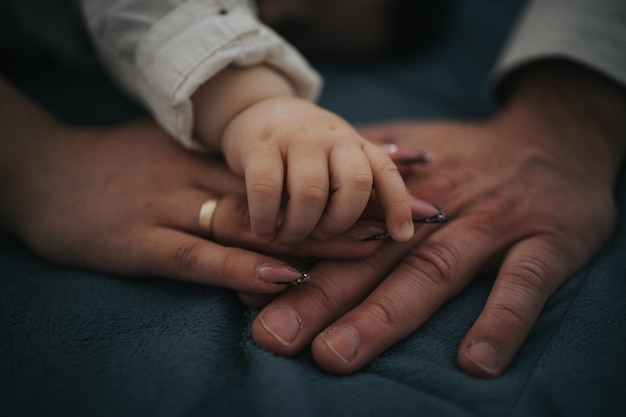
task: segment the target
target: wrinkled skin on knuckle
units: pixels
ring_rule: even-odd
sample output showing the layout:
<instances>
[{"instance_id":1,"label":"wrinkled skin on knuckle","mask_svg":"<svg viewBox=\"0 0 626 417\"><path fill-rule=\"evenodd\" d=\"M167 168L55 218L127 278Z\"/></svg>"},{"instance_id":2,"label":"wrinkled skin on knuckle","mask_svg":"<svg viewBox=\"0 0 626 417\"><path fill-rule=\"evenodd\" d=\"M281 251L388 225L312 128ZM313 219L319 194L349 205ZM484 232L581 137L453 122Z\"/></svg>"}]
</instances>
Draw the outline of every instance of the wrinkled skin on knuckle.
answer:
<instances>
[{"instance_id":1,"label":"wrinkled skin on knuckle","mask_svg":"<svg viewBox=\"0 0 626 417\"><path fill-rule=\"evenodd\" d=\"M520 299L533 300L539 296L545 298L557 288L559 283L554 282L554 277L558 274L554 266L549 264L547 259L567 259L557 250L552 248L548 245L539 246L535 255L527 254L524 259L518 260L513 268L507 271L506 275L502 275L503 285L508 282L512 293L518 294ZM552 251L548 258L544 255Z\"/></svg>"},{"instance_id":2,"label":"wrinkled skin on knuckle","mask_svg":"<svg viewBox=\"0 0 626 417\"><path fill-rule=\"evenodd\" d=\"M476 195L472 192L468 192L468 178L463 171L456 169L448 171L446 167L442 165L428 172L422 173L418 176L404 178L410 190L414 184L419 186L419 197L438 204L445 206L444 208L449 210L453 207L462 207L471 204L472 201L476 201Z\"/></svg>"},{"instance_id":3,"label":"wrinkled skin on knuckle","mask_svg":"<svg viewBox=\"0 0 626 417\"><path fill-rule=\"evenodd\" d=\"M343 305L340 295L342 292L338 292L334 285L318 285L312 281L311 283L307 284L306 299L305 303L314 307L317 311L332 312L336 311L337 307Z\"/></svg>"},{"instance_id":4,"label":"wrinkled skin on knuckle","mask_svg":"<svg viewBox=\"0 0 626 417\"><path fill-rule=\"evenodd\" d=\"M373 185L373 179L371 171L361 168L357 169L350 173L349 182L347 185L351 190L356 191L360 193L370 193L372 189Z\"/></svg>"},{"instance_id":5,"label":"wrinkled skin on knuckle","mask_svg":"<svg viewBox=\"0 0 626 417\"><path fill-rule=\"evenodd\" d=\"M389 159L386 159L382 164L379 169L380 169L380 174L385 178L392 178L400 175L399 169L393 161Z\"/></svg>"},{"instance_id":6,"label":"wrinkled skin on knuckle","mask_svg":"<svg viewBox=\"0 0 626 417\"><path fill-rule=\"evenodd\" d=\"M494 301L490 306L489 312L488 314L504 324L508 328L515 329L518 333L525 334L534 325L534 318L530 318L523 314L524 309L522 308L519 299L510 300L502 300Z\"/></svg>"},{"instance_id":7,"label":"wrinkled skin on knuckle","mask_svg":"<svg viewBox=\"0 0 626 417\"><path fill-rule=\"evenodd\" d=\"M227 286L227 283L238 279L241 271L241 257L242 255L238 249L234 251L228 251L223 253L219 258L214 261L218 263L215 274L222 282L221 286Z\"/></svg>"},{"instance_id":8,"label":"wrinkled skin on knuckle","mask_svg":"<svg viewBox=\"0 0 626 417\"><path fill-rule=\"evenodd\" d=\"M446 294L448 298L455 294L460 287L460 283L455 281L456 273L461 257L461 255L454 245L448 245L441 242L426 241L415 250L408 255L402 263L407 266L414 272L415 279L422 281L423 288L432 291L442 291Z\"/></svg>"},{"instance_id":9,"label":"wrinkled skin on knuckle","mask_svg":"<svg viewBox=\"0 0 626 417\"><path fill-rule=\"evenodd\" d=\"M279 195L282 191L280 185L266 180L260 181L256 180L248 185L248 193L255 196L255 198L260 199L262 203L275 197L273 196Z\"/></svg>"},{"instance_id":10,"label":"wrinkled skin on knuckle","mask_svg":"<svg viewBox=\"0 0 626 417\"><path fill-rule=\"evenodd\" d=\"M399 304L392 297L386 296L380 296L374 300L368 301L364 308L366 308L366 314L371 318L367 321L371 323L374 327L379 328L382 326L382 334L386 334L391 333L395 334L400 333L404 335L403 327L406 327L407 316L406 312L399 308Z\"/></svg>"},{"instance_id":11,"label":"wrinkled skin on knuckle","mask_svg":"<svg viewBox=\"0 0 626 417\"><path fill-rule=\"evenodd\" d=\"M520 196L509 190L494 190L484 193L481 197L481 203L475 204L473 208L473 214L476 218L476 223L491 226L509 222L512 216L519 211L527 211L526 203Z\"/></svg>"},{"instance_id":12,"label":"wrinkled skin on knuckle","mask_svg":"<svg viewBox=\"0 0 626 417\"><path fill-rule=\"evenodd\" d=\"M312 177L303 181L295 187L295 192L290 194L290 198L294 198L301 204L307 207L311 207L316 208L325 206L328 198L328 188Z\"/></svg>"},{"instance_id":13,"label":"wrinkled skin on knuckle","mask_svg":"<svg viewBox=\"0 0 626 417\"><path fill-rule=\"evenodd\" d=\"M174 260L177 270L182 273L188 273L193 272L197 265L200 255L201 249L203 245L200 241L195 240L179 245L174 254Z\"/></svg>"}]
</instances>

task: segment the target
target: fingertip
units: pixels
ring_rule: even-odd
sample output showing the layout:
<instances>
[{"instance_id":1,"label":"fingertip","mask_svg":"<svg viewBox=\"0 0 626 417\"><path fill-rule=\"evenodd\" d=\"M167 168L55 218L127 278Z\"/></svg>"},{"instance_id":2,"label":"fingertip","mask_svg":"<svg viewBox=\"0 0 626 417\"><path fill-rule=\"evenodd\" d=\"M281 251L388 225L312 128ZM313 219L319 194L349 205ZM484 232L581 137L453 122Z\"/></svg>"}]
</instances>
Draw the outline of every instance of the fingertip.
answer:
<instances>
[{"instance_id":1,"label":"fingertip","mask_svg":"<svg viewBox=\"0 0 626 417\"><path fill-rule=\"evenodd\" d=\"M415 231L415 227L412 221L403 223L395 236L393 234L392 236L396 241L401 242L405 242L410 240L414 235Z\"/></svg>"},{"instance_id":2,"label":"fingertip","mask_svg":"<svg viewBox=\"0 0 626 417\"><path fill-rule=\"evenodd\" d=\"M501 351L498 345L490 341L482 340L472 341L466 344L464 343L459 350L457 359L459 367L466 373L477 377L486 378L492 378L502 375L504 367L501 356Z\"/></svg>"},{"instance_id":3,"label":"fingertip","mask_svg":"<svg viewBox=\"0 0 626 417\"><path fill-rule=\"evenodd\" d=\"M349 375L361 368L358 357L360 342L358 333L354 327L341 325L327 329L316 337L311 344L311 350L314 360L319 367L327 372L337 375Z\"/></svg>"},{"instance_id":4,"label":"fingertip","mask_svg":"<svg viewBox=\"0 0 626 417\"><path fill-rule=\"evenodd\" d=\"M282 356L291 356L298 352L299 347L295 343L301 330L302 324L302 320L293 309L286 307L269 307L260 312L253 322L251 330L252 336L256 344L267 350Z\"/></svg>"}]
</instances>

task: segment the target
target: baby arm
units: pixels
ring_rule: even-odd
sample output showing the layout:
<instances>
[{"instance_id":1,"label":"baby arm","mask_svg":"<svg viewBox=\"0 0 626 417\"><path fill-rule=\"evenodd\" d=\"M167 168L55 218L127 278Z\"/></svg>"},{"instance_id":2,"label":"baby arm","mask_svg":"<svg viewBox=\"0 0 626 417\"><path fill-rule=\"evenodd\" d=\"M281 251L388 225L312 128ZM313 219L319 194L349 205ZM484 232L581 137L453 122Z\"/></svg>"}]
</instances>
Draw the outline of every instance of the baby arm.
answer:
<instances>
[{"instance_id":1,"label":"baby arm","mask_svg":"<svg viewBox=\"0 0 626 417\"><path fill-rule=\"evenodd\" d=\"M228 67L199 88L192 98L194 103L195 134L210 147L221 150L230 168L245 178L252 231L278 247L294 247L309 235L319 239L325 239L344 232L358 220L368 202L373 188L384 209L387 228L392 238L399 241L406 241L412 237L414 230L405 186L394 164L384 152L360 136L346 121L306 100L297 98L290 83L278 72L266 65L242 68Z\"/></svg>"}]
</instances>

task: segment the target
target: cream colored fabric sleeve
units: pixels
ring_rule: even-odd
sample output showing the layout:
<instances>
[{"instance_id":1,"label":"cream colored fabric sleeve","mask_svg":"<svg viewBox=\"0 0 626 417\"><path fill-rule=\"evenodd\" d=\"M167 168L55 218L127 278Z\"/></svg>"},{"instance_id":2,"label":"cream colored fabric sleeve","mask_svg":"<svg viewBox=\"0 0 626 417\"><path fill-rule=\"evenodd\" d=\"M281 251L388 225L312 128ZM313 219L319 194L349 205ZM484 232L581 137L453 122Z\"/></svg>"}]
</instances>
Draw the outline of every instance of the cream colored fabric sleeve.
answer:
<instances>
[{"instance_id":1,"label":"cream colored fabric sleeve","mask_svg":"<svg viewBox=\"0 0 626 417\"><path fill-rule=\"evenodd\" d=\"M491 84L495 89L505 77L516 69L535 61L554 58L564 58L587 66L626 86L626 0L529 0L526 8L513 33L509 43L491 76Z\"/></svg>"},{"instance_id":2,"label":"cream colored fabric sleeve","mask_svg":"<svg viewBox=\"0 0 626 417\"><path fill-rule=\"evenodd\" d=\"M118 81L149 108L158 122L185 147L196 150L206 150L193 136L193 111L191 97L198 87L228 65L248 66L262 63L274 67L289 79L298 95L309 100L316 100L321 87L321 79L300 54L273 31L258 20L252 3L246 0L81 0L85 17L95 44L105 64Z\"/></svg>"}]
</instances>

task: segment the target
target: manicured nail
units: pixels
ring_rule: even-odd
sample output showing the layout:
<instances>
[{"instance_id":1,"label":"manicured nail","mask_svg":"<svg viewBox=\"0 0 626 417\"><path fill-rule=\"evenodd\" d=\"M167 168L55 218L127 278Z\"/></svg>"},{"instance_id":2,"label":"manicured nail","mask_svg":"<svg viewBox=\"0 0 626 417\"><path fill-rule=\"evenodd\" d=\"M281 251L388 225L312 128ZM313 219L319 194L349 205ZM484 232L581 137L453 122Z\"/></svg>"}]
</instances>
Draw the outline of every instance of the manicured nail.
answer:
<instances>
[{"instance_id":1,"label":"manicured nail","mask_svg":"<svg viewBox=\"0 0 626 417\"><path fill-rule=\"evenodd\" d=\"M256 269L256 276L266 282L277 284L283 284L300 285L310 281L311 277L307 271L287 265L282 264L262 263Z\"/></svg>"},{"instance_id":2,"label":"manicured nail","mask_svg":"<svg viewBox=\"0 0 626 417\"><path fill-rule=\"evenodd\" d=\"M409 201L414 223L442 223L448 220L447 214L439 207L420 199L414 198L410 198Z\"/></svg>"},{"instance_id":3,"label":"manicured nail","mask_svg":"<svg viewBox=\"0 0 626 417\"><path fill-rule=\"evenodd\" d=\"M470 361L490 375L497 375L499 371L499 365L498 350L497 346L490 342L486 342L477 342L473 343L468 347L465 355Z\"/></svg>"},{"instance_id":4,"label":"manicured nail","mask_svg":"<svg viewBox=\"0 0 626 417\"><path fill-rule=\"evenodd\" d=\"M345 363L347 363L354 358L359 348L359 338L356 329L351 326L339 326L328 329L321 337L328 347L339 359Z\"/></svg>"},{"instance_id":5,"label":"manicured nail","mask_svg":"<svg viewBox=\"0 0 626 417\"><path fill-rule=\"evenodd\" d=\"M346 232L346 235L352 239L365 242L369 241L382 240L389 238L389 233L388 233L384 224L378 222L368 221L359 221Z\"/></svg>"},{"instance_id":6,"label":"manicured nail","mask_svg":"<svg viewBox=\"0 0 626 417\"><path fill-rule=\"evenodd\" d=\"M295 340L300 330L302 321L298 315L290 308L278 307L262 312L259 318L261 325L283 345L288 346Z\"/></svg>"},{"instance_id":7,"label":"manicured nail","mask_svg":"<svg viewBox=\"0 0 626 417\"><path fill-rule=\"evenodd\" d=\"M397 164L403 164L407 165L416 164L427 164L431 162L431 158L429 154L419 149L403 145L391 144L386 144L381 147Z\"/></svg>"}]
</instances>

